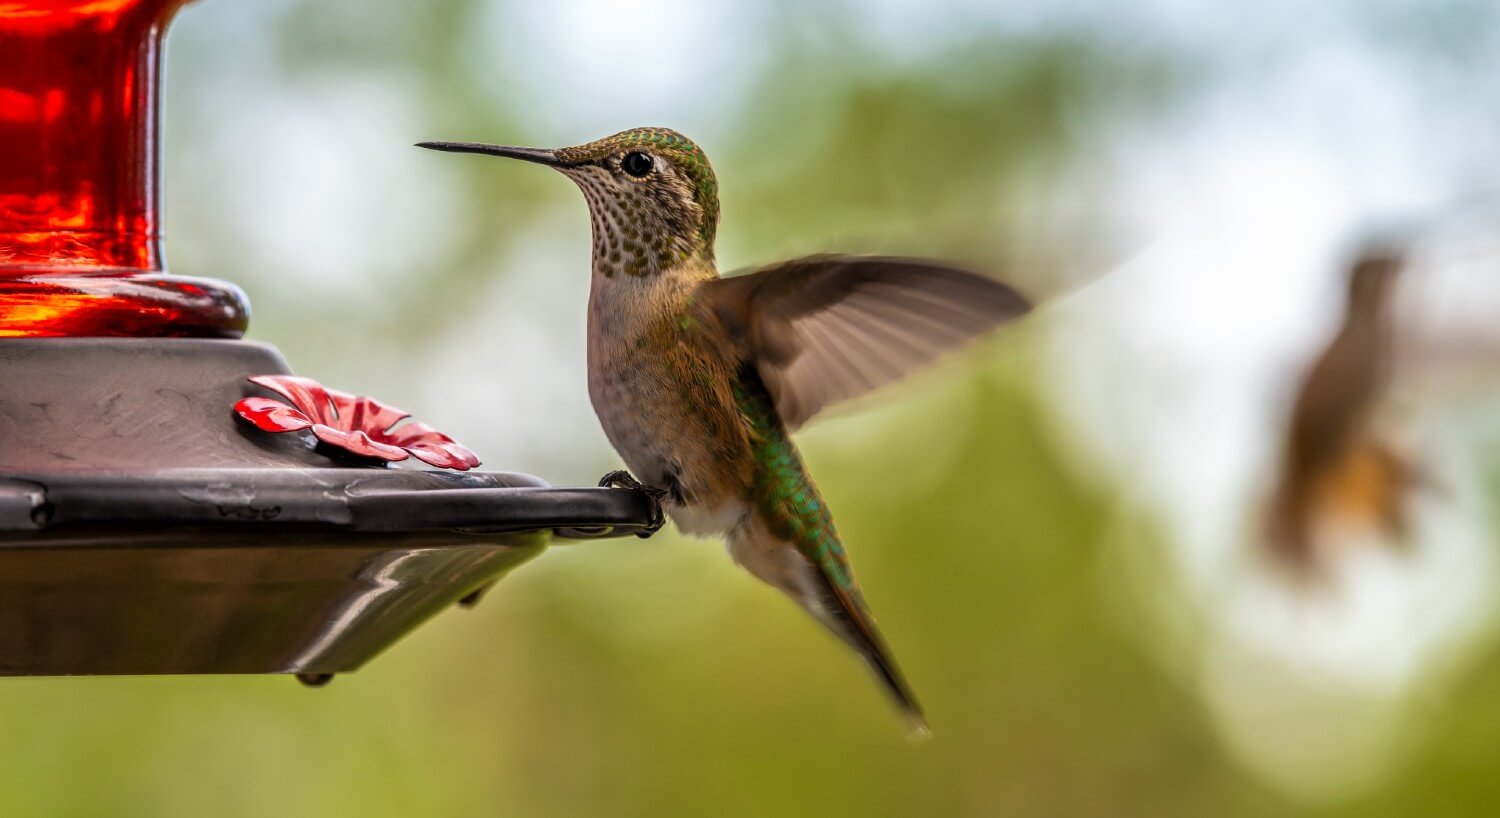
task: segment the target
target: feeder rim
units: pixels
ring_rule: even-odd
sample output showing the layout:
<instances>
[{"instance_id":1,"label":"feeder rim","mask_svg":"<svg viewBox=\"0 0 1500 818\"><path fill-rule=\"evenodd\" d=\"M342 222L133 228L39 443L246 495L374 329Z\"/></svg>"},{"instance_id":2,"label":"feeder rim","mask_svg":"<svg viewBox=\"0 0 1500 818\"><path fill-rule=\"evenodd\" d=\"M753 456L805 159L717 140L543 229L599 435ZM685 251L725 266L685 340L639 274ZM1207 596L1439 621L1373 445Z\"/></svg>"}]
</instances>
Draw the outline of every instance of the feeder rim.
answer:
<instances>
[{"instance_id":1,"label":"feeder rim","mask_svg":"<svg viewBox=\"0 0 1500 818\"><path fill-rule=\"evenodd\" d=\"M499 472L458 473L409 469L340 468L168 468L110 472L52 471L0 472L0 535L62 531L72 527L128 526L134 529L197 526L269 530L310 525L354 532L407 533L493 533L549 530L569 539L628 535L649 527L654 511L650 497L630 489L553 487L530 475Z\"/></svg>"}]
</instances>

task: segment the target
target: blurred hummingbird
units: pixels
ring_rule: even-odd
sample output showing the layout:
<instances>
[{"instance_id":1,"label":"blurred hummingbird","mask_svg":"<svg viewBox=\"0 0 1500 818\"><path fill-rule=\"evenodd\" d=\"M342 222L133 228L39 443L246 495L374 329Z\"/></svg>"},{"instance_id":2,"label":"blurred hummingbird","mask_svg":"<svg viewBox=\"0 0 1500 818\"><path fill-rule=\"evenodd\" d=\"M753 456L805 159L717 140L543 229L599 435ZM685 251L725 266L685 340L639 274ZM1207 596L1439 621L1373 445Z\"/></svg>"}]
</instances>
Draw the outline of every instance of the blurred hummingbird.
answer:
<instances>
[{"instance_id":1,"label":"blurred hummingbird","mask_svg":"<svg viewBox=\"0 0 1500 818\"><path fill-rule=\"evenodd\" d=\"M1337 518L1381 531L1397 543L1407 534L1406 497L1417 476L1412 464L1375 431L1375 415L1389 388L1395 353L1391 313L1395 284L1404 262L1399 254L1381 247L1364 252L1350 268L1345 314L1339 331L1308 370L1295 400L1287 432L1279 482L1271 501L1267 542L1280 562L1298 572L1317 574L1325 555L1319 553L1317 530L1320 521Z\"/></svg>"},{"instance_id":2,"label":"blurred hummingbird","mask_svg":"<svg viewBox=\"0 0 1500 818\"><path fill-rule=\"evenodd\" d=\"M724 535L732 558L756 577L791 597L865 659L920 734L927 730L923 712L874 623L830 516L789 435L828 405L860 395L1029 310L1029 304L1014 289L984 276L937 262L907 258L819 255L783 262L732 277L720 277L713 249L720 211L717 180L704 151L682 134L662 128L636 128L578 146L552 150L460 142L423 142L418 147L519 159L552 167L578 184L588 204L592 229L592 278L588 309L588 389L605 434L633 474L614 471L600 484L638 487L653 495L682 532L699 536Z\"/></svg>"}]
</instances>

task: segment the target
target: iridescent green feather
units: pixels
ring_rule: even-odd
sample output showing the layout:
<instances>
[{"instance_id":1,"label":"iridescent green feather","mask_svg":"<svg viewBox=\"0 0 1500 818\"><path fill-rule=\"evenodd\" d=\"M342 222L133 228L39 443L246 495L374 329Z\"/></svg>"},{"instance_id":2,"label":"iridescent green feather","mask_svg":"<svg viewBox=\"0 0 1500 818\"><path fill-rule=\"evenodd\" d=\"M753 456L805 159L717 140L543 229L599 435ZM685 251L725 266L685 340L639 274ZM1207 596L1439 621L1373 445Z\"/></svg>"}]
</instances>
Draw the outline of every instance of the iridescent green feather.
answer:
<instances>
[{"instance_id":1,"label":"iridescent green feather","mask_svg":"<svg viewBox=\"0 0 1500 818\"><path fill-rule=\"evenodd\" d=\"M747 373L735 384L734 395L740 410L750 422L753 435L753 452L756 462L753 500L773 534L798 547L839 590L852 591L855 585L852 573L829 512L805 471L799 455L762 384L753 373Z\"/></svg>"}]
</instances>

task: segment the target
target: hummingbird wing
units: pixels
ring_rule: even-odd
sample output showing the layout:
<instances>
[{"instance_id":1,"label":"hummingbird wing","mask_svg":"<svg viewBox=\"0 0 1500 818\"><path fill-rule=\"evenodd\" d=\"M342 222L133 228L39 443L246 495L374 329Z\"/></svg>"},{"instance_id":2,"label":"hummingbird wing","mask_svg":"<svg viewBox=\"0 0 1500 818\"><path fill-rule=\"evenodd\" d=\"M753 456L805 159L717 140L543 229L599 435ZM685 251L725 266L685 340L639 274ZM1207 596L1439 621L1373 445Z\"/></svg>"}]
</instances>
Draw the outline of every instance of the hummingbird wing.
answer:
<instances>
[{"instance_id":1,"label":"hummingbird wing","mask_svg":"<svg viewBox=\"0 0 1500 818\"><path fill-rule=\"evenodd\" d=\"M789 429L795 429L829 405L850 399L893 381L979 335L1029 311L1030 303L1012 288L987 277L939 262L911 258L820 255L787 261L745 274L708 281L701 291L730 334L742 361L753 364L773 398L778 413Z\"/></svg>"}]
</instances>

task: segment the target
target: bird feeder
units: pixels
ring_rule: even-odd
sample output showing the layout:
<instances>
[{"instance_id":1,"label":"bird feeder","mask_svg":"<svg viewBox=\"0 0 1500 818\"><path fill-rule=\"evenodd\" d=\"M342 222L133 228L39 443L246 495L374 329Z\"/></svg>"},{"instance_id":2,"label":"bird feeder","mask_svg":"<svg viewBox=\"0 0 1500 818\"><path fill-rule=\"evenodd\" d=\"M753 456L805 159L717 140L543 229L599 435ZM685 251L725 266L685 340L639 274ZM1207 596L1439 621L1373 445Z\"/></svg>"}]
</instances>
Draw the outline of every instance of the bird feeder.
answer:
<instances>
[{"instance_id":1,"label":"bird feeder","mask_svg":"<svg viewBox=\"0 0 1500 818\"><path fill-rule=\"evenodd\" d=\"M477 460L450 439L416 423L385 429L403 414L293 377L274 347L240 340L250 315L245 295L230 282L168 274L164 269L158 212L159 85L163 34L183 0L14 0L0 4L0 675L216 673L292 673L313 684L356 668L426 618L485 587L557 538L599 537L646 531L660 512L645 494L627 489L555 488L524 474L470 470ZM309 405L277 405L289 393L317 403L325 418ZM421 460L463 469L434 469Z\"/></svg>"}]
</instances>

